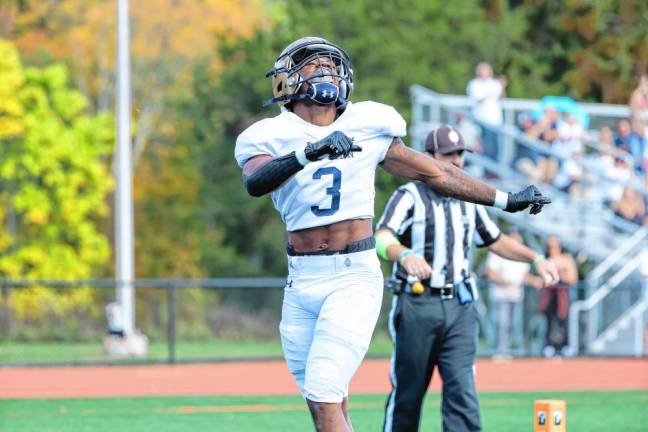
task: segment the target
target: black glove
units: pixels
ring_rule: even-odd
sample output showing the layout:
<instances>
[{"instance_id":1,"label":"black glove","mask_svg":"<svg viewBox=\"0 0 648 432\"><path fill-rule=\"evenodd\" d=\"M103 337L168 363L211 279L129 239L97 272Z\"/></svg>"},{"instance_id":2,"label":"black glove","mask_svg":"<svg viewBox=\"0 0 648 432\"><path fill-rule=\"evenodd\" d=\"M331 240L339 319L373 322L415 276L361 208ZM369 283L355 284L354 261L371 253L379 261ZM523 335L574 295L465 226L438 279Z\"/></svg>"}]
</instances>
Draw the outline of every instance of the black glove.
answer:
<instances>
[{"instance_id":1,"label":"black glove","mask_svg":"<svg viewBox=\"0 0 648 432\"><path fill-rule=\"evenodd\" d=\"M514 193L508 193L508 199L506 207L504 210L508 212L517 212L530 207L530 214L538 214L542 209L543 205L551 203L551 199L545 196L543 196L536 186L530 185L521 191Z\"/></svg>"},{"instance_id":2,"label":"black glove","mask_svg":"<svg viewBox=\"0 0 648 432\"><path fill-rule=\"evenodd\" d=\"M304 150L306 158L310 161L314 161L321 160L328 156L331 159L344 158L352 156L352 152L363 150L357 145L353 144L353 140L340 131L336 131L319 141L312 143L308 143Z\"/></svg>"}]
</instances>

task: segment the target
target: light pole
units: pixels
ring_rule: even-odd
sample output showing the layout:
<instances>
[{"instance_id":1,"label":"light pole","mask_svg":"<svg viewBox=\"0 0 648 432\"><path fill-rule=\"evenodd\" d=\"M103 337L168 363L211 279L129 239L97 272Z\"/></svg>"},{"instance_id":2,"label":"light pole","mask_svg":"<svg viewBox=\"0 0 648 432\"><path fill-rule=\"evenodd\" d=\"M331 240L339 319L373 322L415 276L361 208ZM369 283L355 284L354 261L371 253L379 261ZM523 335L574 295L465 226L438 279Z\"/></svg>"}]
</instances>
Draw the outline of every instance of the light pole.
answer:
<instances>
[{"instance_id":1,"label":"light pole","mask_svg":"<svg viewBox=\"0 0 648 432\"><path fill-rule=\"evenodd\" d=\"M134 274L133 211L132 190L132 157L131 134L131 102L129 6L129 0L118 0L117 5L117 75L116 109L117 123L117 139L115 173L116 177L115 210L115 237L116 280L117 300L121 306L121 311L123 315L123 328L125 335L133 334L135 321L133 280Z\"/></svg>"}]
</instances>

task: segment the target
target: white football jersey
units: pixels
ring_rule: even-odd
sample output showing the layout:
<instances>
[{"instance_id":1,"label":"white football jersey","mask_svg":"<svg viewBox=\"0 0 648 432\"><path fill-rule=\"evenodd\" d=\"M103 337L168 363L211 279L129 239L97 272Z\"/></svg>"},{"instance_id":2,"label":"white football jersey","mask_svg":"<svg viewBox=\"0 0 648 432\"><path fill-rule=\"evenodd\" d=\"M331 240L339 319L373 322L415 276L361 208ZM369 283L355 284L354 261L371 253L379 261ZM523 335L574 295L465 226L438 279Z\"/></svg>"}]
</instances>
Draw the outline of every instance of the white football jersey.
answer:
<instances>
[{"instance_id":1,"label":"white football jersey","mask_svg":"<svg viewBox=\"0 0 648 432\"><path fill-rule=\"evenodd\" d=\"M329 224L350 219L368 219L374 217L374 182L376 166L383 160L394 137L406 136L406 122L393 107L370 101L354 103L349 102L345 110L330 126L319 126L309 123L290 111L284 110L277 116L256 122L240 134L236 142L235 157L241 167L251 158L258 155L282 156L303 148L310 142L318 141L335 131L340 131L352 138L363 150L353 153L353 157L334 160L326 159L309 163L286 182L272 193L273 202L285 222L288 232Z\"/></svg>"}]
</instances>

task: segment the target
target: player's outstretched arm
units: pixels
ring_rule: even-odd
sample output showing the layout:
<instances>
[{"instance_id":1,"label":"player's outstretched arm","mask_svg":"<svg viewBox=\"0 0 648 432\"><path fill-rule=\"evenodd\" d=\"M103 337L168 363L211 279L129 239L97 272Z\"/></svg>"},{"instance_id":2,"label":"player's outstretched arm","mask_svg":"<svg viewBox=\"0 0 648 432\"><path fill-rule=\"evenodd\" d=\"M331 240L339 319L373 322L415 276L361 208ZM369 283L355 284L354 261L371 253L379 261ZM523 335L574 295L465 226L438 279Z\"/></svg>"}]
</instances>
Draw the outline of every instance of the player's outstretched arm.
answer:
<instances>
[{"instance_id":1,"label":"player's outstretched arm","mask_svg":"<svg viewBox=\"0 0 648 432\"><path fill-rule=\"evenodd\" d=\"M336 131L319 141L307 144L304 149L297 152L292 152L286 155L274 158L269 155L258 155L249 159L243 167L243 182L249 194L256 197L264 195L275 190L296 173L300 171L308 163L326 158L333 159L350 157L356 151L362 151L360 147L354 144L352 139L341 132Z\"/></svg>"},{"instance_id":2,"label":"player's outstretched arm","mask_svg":"<svg viewBox=\"0 0 648 432\"><path fill-rule=\"evenodd\" d=\"M535 186L528 186L520 192L512 193L505 193L497 190L492 186L474 178L452 165L406 147L398 137L394 139L381 166L392 174L410 179L423 181L435 190L445 195L461 200L489 206L497 207L509 212L515 212L523 210L529 207L532 214L540 213L543 205L550 203L550 199L542 195Z\"/></svg>"}]
</instances>

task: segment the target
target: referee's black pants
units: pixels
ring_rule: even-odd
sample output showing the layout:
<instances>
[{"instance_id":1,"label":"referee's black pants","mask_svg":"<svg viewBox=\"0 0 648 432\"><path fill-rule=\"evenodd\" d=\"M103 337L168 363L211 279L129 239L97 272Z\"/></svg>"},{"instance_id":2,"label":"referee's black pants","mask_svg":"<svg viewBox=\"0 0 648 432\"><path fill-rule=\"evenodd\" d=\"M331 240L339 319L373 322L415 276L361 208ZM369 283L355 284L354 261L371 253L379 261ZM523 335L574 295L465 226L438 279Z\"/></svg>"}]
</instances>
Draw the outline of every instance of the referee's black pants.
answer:
<instances>
[{"instance_id":1,"label":"referee's black pants","mask_svg":"<svg viewBox=\"0 0 648 432\"><path fill-rule=\"evenodd\" d=\"M477 312L474 303L460 304L457 298L443 300L437 296L432 296L427 292L421 295L405 293L395 296L389 321L390 332L394 343L390 374L392 388L385 407L384 432L418 431L422 404L434 370L437 365L443 382L441 411L443 420L443 431L457 432L482 430L474 378L474 363L476 351Z\"/></svg>"}]
</instances>

